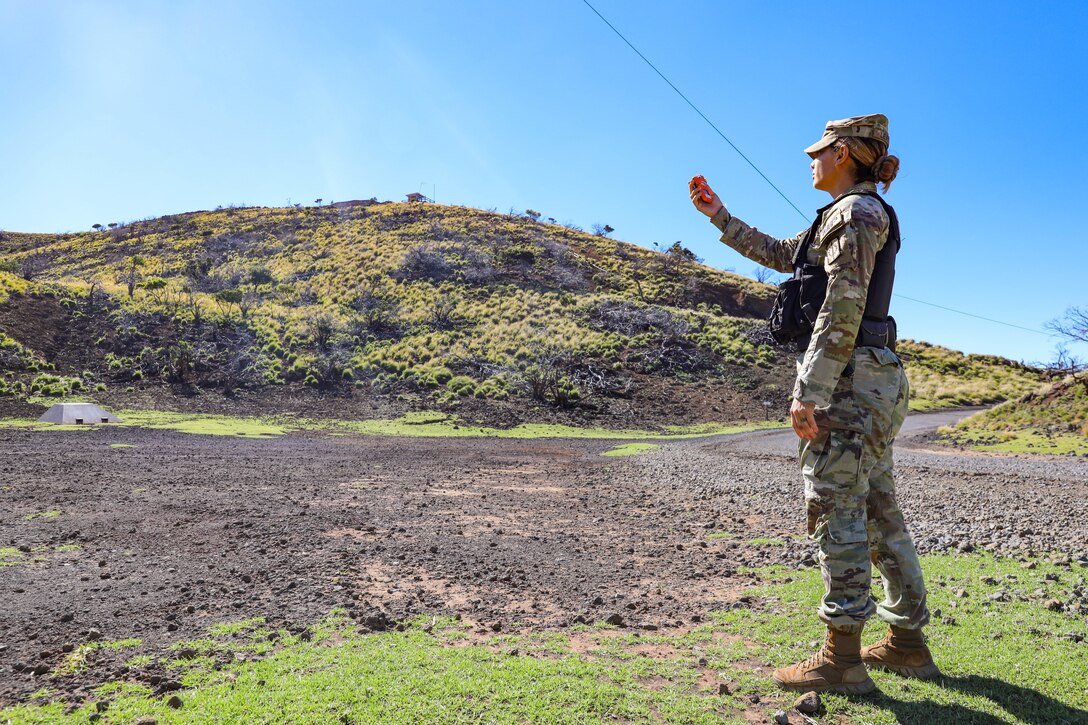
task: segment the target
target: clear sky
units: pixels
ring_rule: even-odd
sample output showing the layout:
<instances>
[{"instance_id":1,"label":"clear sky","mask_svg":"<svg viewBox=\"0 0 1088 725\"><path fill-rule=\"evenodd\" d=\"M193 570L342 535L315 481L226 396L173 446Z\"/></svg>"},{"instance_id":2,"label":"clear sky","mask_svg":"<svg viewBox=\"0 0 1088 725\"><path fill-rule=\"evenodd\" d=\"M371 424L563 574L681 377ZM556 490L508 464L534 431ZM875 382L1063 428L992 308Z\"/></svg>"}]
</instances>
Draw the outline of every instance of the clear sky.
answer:
<instances>
[{"instance_id":1,"label":"clear sky","mask_svg":"<svg viewBox=\"0 0 1088 725\"><path fill-rule=\"evenodd\" d=\"M0 0L0 68L0 229L57 232L229 204L279 205L360 198L398 199L419 190L443 203L521 211L530 207L562 222L611 224L615 237L647 246L680 240L710 264L751 275L756 265L718 243L716 231L687 201L686 179L703 172L735 214L773 234L789 236L808 225L580 0L537 2L208 2ZM908 297L1038 330L1070 306L1088 304L1085 281L1088 136L1086 105L1088 2L926 2L835 5L811 2L670 2L590 0L808 215L830 198L812 189L805 147L820 136L826 120L879 111L889 116L893 149L903 167L887 198L899 210L904 238L893 306L902 336L1035 362L1052 358L1055 339L911 302Z\"/></svg>"}]
</instances>

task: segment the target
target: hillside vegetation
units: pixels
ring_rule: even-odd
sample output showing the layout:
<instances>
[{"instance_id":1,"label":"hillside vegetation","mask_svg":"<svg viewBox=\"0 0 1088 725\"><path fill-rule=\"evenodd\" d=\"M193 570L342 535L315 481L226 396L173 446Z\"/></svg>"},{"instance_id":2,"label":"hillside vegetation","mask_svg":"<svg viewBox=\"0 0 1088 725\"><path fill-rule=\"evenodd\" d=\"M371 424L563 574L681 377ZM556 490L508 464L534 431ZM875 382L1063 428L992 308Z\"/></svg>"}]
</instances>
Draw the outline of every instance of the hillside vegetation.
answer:
<instances>
[{"instance_id":1,"label":"hillside vegetation","mask_svg":"<svg viewBox=\"0 0 1088 725\"><path fill-rule=\"evenodd\" d=\"M897 349L907 366L911 388L911 409L920 410L991 404L1019 397L1040 387L1042 378L1038 369L998 356L967 354L923 342L902 340Z\"/></svg>"},{"instance_id":2,"label":"hillside vegetation","mask_svg":"<svg viewBox=\"0 0 1088 725\"><path fill-rule=\"evenodd\" d=\"M951 428L942 429L942 434L949 441L982 449L1004 452L1029 452L1088 456L1088 379L1082 376L1075 378L1067 378L970 417Z\"/></svg>"},{"instance_id":3,"label":"hillside vegetation","mask_svg":"<svg viewBox=\"0 0 1088 725\"><path fill-rule=\"evenodd\" d=\"M231 208L174 215L83 233L59 235L4 233L0 239L0 393L13 397L83 395L106 397L151 389L186 396L205 391L273 396L285 390L311 390L320 398L384 397L405 407L502 409L509 419L524 420L532 410L628 416L653 424L778 417L784 414L793 375L793 355L772 345L762 325L775 289L742 276L707 267L679 242L658 252L538 219L538 213L508 214L435 204L362 202L355 205L296 208ZM906 347L919 408L983 403L1019 395L1037 380L1032 369L997 358L967 356L919 343Z\"/></svg>"}]
</instances>

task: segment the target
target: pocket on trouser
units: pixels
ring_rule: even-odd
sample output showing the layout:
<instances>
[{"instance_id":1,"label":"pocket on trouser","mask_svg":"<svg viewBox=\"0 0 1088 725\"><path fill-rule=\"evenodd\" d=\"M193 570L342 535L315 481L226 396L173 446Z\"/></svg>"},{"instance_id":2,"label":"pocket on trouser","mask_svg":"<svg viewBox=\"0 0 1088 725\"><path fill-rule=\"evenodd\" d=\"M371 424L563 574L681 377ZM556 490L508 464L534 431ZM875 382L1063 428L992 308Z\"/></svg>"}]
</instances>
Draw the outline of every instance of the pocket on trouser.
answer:
<instances>
[{"instance_id":1,"label":"pocket on trouser","mask_svg":"<svg viewBox=\"0 0 1088 725\"><path fill-rule=\"evenodd\" d=\"M831 428L826 434L826 438L820 446L807 448L802 463L802 470L805 480L808 536L818 541L826 540L836 544L867 543L866 512L867 483L860 481L865 434L859 430Z\"/></svg>"}]
</instances>

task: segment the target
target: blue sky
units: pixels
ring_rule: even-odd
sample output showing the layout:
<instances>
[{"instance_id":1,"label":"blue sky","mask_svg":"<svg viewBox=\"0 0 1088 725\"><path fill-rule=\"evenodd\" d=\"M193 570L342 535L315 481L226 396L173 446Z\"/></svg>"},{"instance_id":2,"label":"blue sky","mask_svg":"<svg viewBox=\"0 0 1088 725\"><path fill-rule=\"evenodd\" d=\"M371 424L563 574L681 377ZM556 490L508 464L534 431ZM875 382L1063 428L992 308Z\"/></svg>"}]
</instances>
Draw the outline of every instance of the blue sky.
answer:
<instances>
[{"instance_id":1,"label":"blue sky","mask_svg":"<svg viewBox=\"0 0 1088 725\"><path fill-rule=\"evenodd\" d=\"M713 228L689 206L685 180L703 172L736 215L775 235L792 235L807 224L579 0L540 2L69 2L0 0L0 64L9 71L0 87L0 229L60 232L231 203L268 205L361 198L399 199L419 189L443 202L503 210L533 208L562 222L611 224L618 238L647 246L681 240L709 264L751 275L756 265L721 245ZM808 215L829 198L812 189L804 147L820 136L826 120L879 111L891 117L892 150L903 164L887 200L899 210L904 236L893 309L903 335L973 352L1037 361L1052 358L1055 339L963 316L907 300L906 296L1037 330L1070 306L1088 304L1080 276L1088 240L1080 213L1088 199L1084 78L1088 64L1081 37L1088 28L1088 2L869 3L850 10L803 2L675 3L590 0Z\"/></svg>"}]
</instances>

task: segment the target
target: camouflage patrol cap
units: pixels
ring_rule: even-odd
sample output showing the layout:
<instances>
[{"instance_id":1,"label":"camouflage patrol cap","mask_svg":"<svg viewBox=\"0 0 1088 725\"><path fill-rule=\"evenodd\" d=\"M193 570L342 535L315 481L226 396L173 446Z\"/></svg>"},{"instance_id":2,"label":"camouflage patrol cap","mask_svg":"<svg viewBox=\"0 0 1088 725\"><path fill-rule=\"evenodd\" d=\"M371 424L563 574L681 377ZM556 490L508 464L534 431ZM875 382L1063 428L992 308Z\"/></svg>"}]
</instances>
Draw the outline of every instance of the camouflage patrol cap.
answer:
<instances>
[{"instance_id":1,"label":"camouflage patrol cap","mask_svg":"<svg viewBox=\"0 0 1088 725\"><path fill-rule=\"evenodd\" d=\"M818 154L837 140L849 137L862 137L869 138L889 144L888 121L887 117L882 114L871 114L840 120L828 121L822 138L817 142L805 149L805 153L811 156Z\"/></svg>"}]
</instances>

